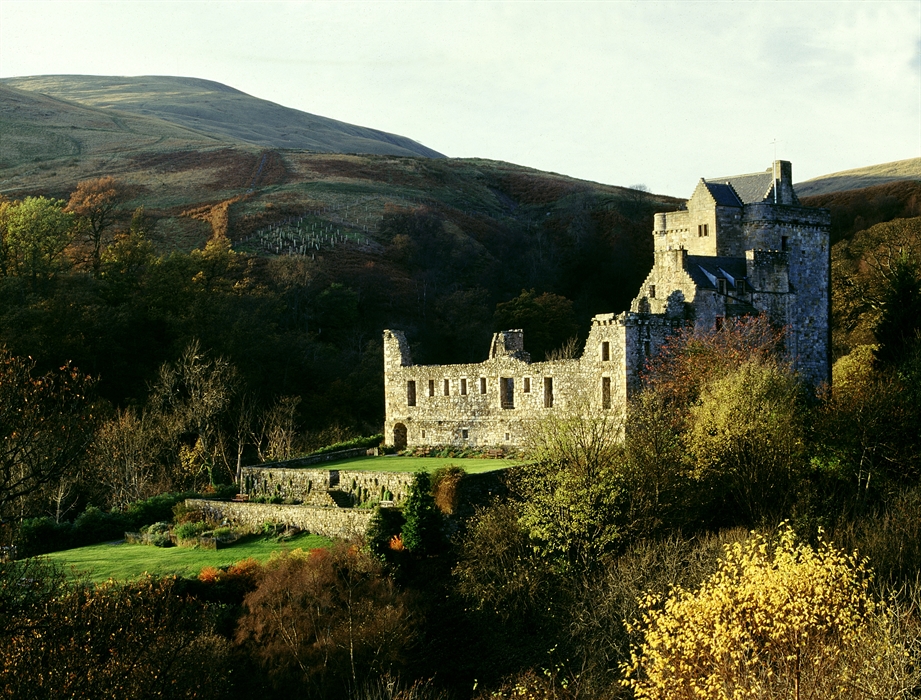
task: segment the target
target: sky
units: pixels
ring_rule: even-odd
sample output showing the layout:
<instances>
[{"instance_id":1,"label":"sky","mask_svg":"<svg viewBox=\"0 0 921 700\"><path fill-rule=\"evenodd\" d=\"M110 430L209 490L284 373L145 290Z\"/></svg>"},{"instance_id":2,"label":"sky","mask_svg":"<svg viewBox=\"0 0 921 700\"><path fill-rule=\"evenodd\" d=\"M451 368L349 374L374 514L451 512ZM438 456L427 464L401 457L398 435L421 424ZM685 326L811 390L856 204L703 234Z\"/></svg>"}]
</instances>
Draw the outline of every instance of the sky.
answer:
<instances>
[{"instance_id":1,"label":"sky","mask_svg":"<svg viewBox=\"0 0 921 700\"><path fill-rule=\"evenodd\" d=\"M173 75L210 79L288 107L407 136L451 157L476 157L500 160L608 184L643 185L657 193L688 197L699 179L764 170L775 157L792 161L796 182L842 170L921 156L921 0L653 1L579 0L309 1L0 0L0 77L52 74Z\"/></svg>"}]
</instances>

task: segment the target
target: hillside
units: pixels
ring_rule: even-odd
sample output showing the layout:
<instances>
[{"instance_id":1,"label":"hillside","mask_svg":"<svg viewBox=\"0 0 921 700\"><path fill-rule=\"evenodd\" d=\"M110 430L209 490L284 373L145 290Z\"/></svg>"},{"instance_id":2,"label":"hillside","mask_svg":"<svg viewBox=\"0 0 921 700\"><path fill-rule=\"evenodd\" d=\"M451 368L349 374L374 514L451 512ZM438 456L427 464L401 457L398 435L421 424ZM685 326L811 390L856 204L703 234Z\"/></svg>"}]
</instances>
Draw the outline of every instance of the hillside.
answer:
<instances>
[{"instance_id":1,"label":"hillside","mask_svg":"<svg viewBox=\"0 0 921 700\"><path fill-rule=\"evenodd\" d=\"M156 257L92 280L75 249L69 255L73 267L42 288L24 289L19 279L0 279L0 340L16 353L33 356L45 368L70 360L100 378L100 391L117 404L143 396L160 363L174 357L193 339L234 363L245 376L246 387L267 397L291 393L304 398L300 412L306 426L376 424L382 403L377 351L383 327L405 328L419 362L481 361L486 355L497 306L534 289L523 301L553 304L566 323L548 317L541 322L556 329L546 340L556 348L570 337L559 331L586 333L591 315L625 309L652 263L652 213L677 207L679 200L486 160L322 153L263 147L232 141L153 117L94 107L2 85L3 158L0 169L0 194L15 200L38 194L66 200L81 180L112 175L119 184L121 217L107 235L126 229L135 208L144 207L143 229ZM206 242L225 238L234 244L227 256L217 248L202 252Z\"/></svg>"},{"instance_id":2,"label":"hillside","mask_svg":"<svg viewBox=\"0 0 921 700\"><path fill-rule=\"evenodd\" d=\"M904 180L921 180L921 158L912 158L828 174L796 184L795 189L798 196L803 197L864 188Z\"/></svg>"},{"instance_id":3,"label":"hillside","mask_svg":"<svg viewBox=\"0 0 921 700\"><path fill-rule=\"evenodd\" d=\"M303 149L321 152L361 153L435 157L443 155L408 138L307 113L253 97L233 88L216 82L192 78L160 76L124 77L102 76L56 75L9 78L2 81L7 86L54 97L90 107L161 119L177 126L202 132L226 142L248 144L266 148Z\"/></svg>"},{"instance_id":4,"label":"hillside","mask_svg":"<svg viewBox=\"0 0 921 700\"><path fill-rule=\"evenodd\" d=\"M10 282L7 310L0 312L0 342L51 367L69 359L102 377L106 395L116 402L140 395L159 363L175 356L192 337L246 369L248 385L268 394L294 393L306 398L301 413L308 423L323 425L335 410L346 423L353 414L373 425L379 412L379 369L367 353L384 327L404 328L420 363L481 362L496 326L529 328L528 313L543 325L526 331L536 358L586 330L592 314L625 310L652 263L652 213L675 209L682 201L494 161L373 154L360 155L262 147L210 131L213 121L194 129L156 116L127 113L124 104L145 104L147 92L126 90L121 103L90 80L76 97L105 106L92 106L0 84L0 194L15 199L38 194L66 199L80 180L112 174L124 193L122 217L112 231L126 228L132 211L144 206L146 236L161 264L137 271L131 285L64 278L22 306L20 290ZM921 214L919 182L905 181L803 198L804 204L832 209L832 242L847 240L872 225ZM201 251L208 240L229 238L236 256L225 265L227 280L208 268ZM254 99L214 83L177 79L183 89L241 100ZM355 389L351 408L342 401L343 386L366 386L373 383L371 394ZM837 352L844 352L862 334L836 337ZM509 300L516 300L515 315L497 312ZM853 275L854 265L836 265L837 273ZM85 294L78 316L71 300ZM848 326L866 328L869 321L850 320Z\"/></svg>"}]
</instances>

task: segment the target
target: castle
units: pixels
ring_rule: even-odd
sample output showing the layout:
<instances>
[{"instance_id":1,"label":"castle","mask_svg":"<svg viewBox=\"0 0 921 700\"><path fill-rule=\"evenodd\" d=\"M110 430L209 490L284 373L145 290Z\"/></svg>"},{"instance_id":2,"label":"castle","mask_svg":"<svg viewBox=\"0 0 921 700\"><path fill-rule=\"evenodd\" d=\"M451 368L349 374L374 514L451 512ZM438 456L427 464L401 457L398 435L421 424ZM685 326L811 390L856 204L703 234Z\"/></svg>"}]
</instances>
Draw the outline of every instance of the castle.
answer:
<instances>
[{"instance_id":1,"label":"castle","mask_svg":"<svg viewBox=\"0 0 921 700\"><path fill-rule=\"evenodd\" d=\"M684 209L654 215L654 265L627 313L595 315L581 358L531 363L520 329L495 333L486 362L472 364L415 366L402 331L384 330L385 442L398 448L421 445L520 446L525 442L528 424L555 412L622 412L631 393L639 389L641 369L677 328L690 324L699 329L719 329L726 318L764 313L776 324L786 328L787 352L803 380L815 386L829 380L830 212L801 206L793 190L791 163L777 160L767 171L739 176L701 179Z\"/></svg>"}]
</instances>

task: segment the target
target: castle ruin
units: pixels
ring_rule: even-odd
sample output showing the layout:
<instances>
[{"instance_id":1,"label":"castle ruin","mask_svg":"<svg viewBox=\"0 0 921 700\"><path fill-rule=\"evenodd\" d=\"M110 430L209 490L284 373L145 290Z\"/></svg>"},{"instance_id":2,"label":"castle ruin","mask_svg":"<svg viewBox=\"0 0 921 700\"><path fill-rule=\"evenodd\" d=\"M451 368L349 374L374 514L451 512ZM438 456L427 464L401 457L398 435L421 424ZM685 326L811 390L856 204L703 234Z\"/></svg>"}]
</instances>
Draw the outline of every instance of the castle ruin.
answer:
<instances>
[{"instance_id":1,"label":"castle ruin","mask_svg":"<svg viewBox=\"0 0 921 700\"><path fill-rule=\"evenodd\" d=\"M642 368L676 329L690 324L698 329L719 329L726 318L765 313L774 324L787 328L786 347L794 368L813 387L829 380L830 212L801 206L793 189L791 163L777 160L767 171L739 176L701 179L684 209L654 215L654 265L627 313L595 315L581 358L531 363L520 329L495 333L485 363L415 366L403 332L384 330L385 441L395 447L445 445L479 447L522 446L526 438L528 424L554 413L622 414L629 396L639 388Z\"/></svg>"}]
</instances>

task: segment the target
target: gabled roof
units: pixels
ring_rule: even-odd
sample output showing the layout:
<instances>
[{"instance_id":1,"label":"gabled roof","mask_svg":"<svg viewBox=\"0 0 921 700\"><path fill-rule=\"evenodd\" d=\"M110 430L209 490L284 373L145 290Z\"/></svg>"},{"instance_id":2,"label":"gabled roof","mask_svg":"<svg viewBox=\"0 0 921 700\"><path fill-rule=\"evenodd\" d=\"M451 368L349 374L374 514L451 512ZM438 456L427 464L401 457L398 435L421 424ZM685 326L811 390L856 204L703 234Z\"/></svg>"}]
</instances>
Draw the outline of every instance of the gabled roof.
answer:
<instances>
[{"instance_id":1,"label":"gabled roof","mask_svg":"<svg viewBox=\"0 0 921 700\"><path fill-rule=\"evenodd\" d=\"M705 178L704 181L710 191L714 185L721 185L730 187L742 203L747 204L763 202L772 196L774 181L773 169L769 169L764 172L726 177L710 178Z\"/></svg>"},{"instance_id":2,"label":"gabled roof","mask_svg":"<svg viewBox=\"0 0 921 700\"><path fill-rule=\"evenodd\" d=\"M717 205L741 207L743 203L731 186L727 184L713 183L704 181L704 185L715 201Z\"/></svg>"},{"instance_id":3,"label":"gabled roof","mask_svg":"<svg viewBox=\"0 0 921 700\"><path fill-rule=\"evenodd\" d=\"M698 288L704 288L713 289L717 286L715 280L719 278L727 279L730 288L734 287L737 280L747 277L747 266L745 258L718 256L687 255L685 269Z\"/></svg>"}]
</instances>

